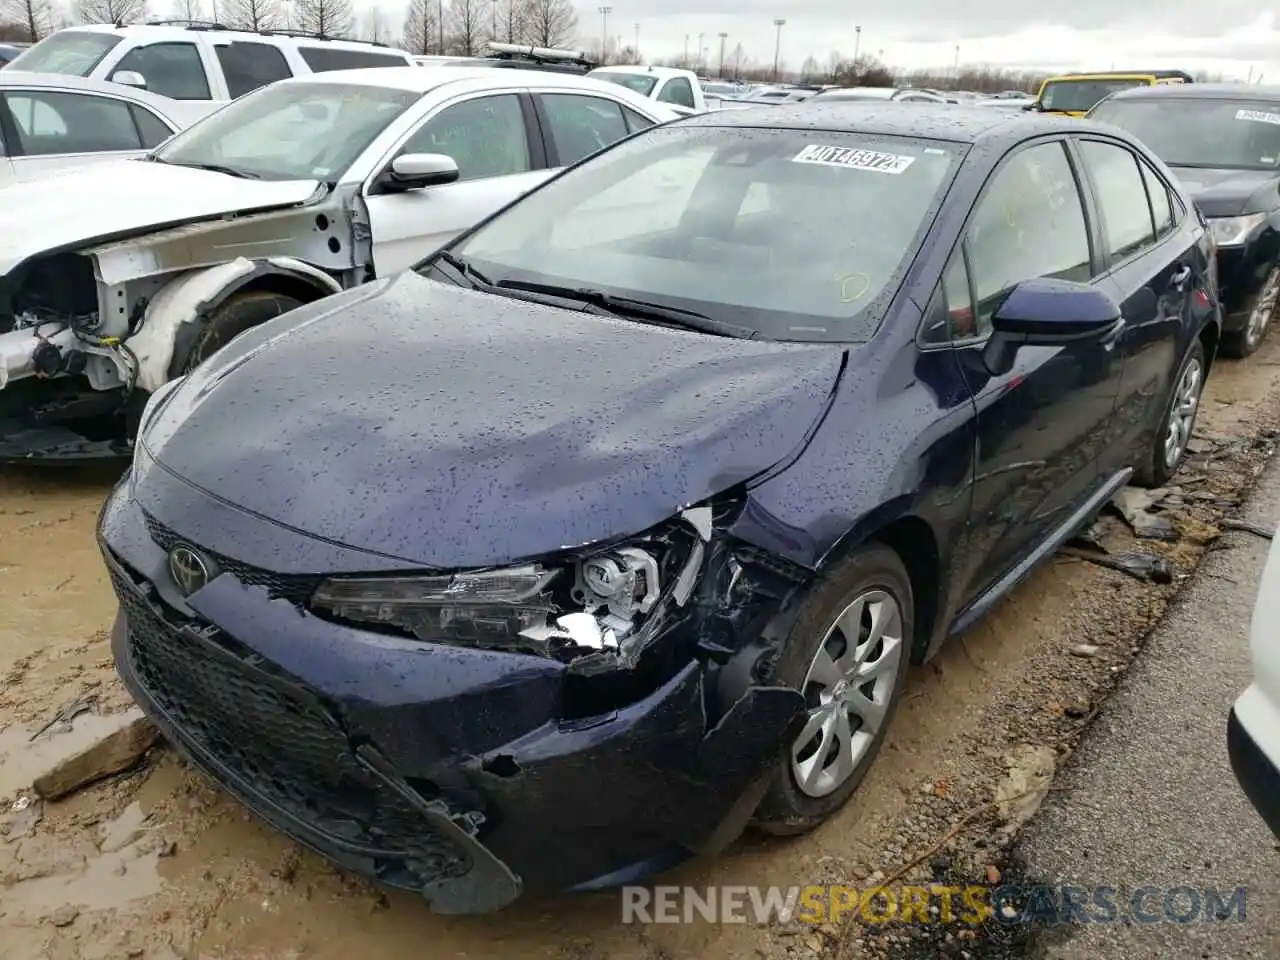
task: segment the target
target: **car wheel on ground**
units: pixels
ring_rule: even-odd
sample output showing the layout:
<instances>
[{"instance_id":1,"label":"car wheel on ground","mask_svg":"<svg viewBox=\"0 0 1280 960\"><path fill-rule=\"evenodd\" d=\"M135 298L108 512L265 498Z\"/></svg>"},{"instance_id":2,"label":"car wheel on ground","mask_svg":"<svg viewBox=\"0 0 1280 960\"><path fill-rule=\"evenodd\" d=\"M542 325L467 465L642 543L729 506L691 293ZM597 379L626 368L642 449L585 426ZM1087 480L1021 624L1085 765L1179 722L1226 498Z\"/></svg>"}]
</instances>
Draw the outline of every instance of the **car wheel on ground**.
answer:
<instances>
[{"instance_id":1,"label":"car wheel on ground","mask_svg":"<svg viewBox=\"0 0 1280 960\"><path fill-rule=\"evenodd\" d=\"M214 354L241 333L301 306L301 301L285 295L269 291L251 291L233 297L210 313L194 342L185 355L175 352L175 356L185 356L178 373L188 373Z\"/></svg>"},{"instance_id":2,"label":"car wheel on ground","mask_svg":"<svg viewBox=\"0 0 1280 960\"><path fill-rule=\"evenodd\" d=\"M1280 297L1280 265L1272 268L1253 302L1247 323L1243 328L1223 334L1220 353L1227 357L1235 359L1245 358L1257 350L1275 313Z\"/></svg>"},{"instance_id":3,"label":"car wheel on ground","mask_svg":"<svg viewBox=\"0 0 1280 960\"><path fill-rule=\"evenodd\" d=\"M1206 357L1203 345L1197 338L1188 348L1178 369L1162 420L1146 463L1139 466L1133 479L1136 485L1150 488L1161 486L1174 474L1184 458L1195 427L1206 373Z\"/></svg>"},{"instance_id":4,"label":"car wheel on ground","mask_svg":"<svg viewBox=\"0 0 1280 960\"><path fill-rule=\"evenodd\" d=\"M815 588L802 609L775 675L777 681L799 688L805 696L808 711L804 725L779 761L779 768L757 812L756 823L761 830L778 835L794 835L813 829L840 808L856 790L883 742L907 672L914 626L912 586L899 556L884 544L871 544L846 559Z\"/></svg>"}]
</instances>

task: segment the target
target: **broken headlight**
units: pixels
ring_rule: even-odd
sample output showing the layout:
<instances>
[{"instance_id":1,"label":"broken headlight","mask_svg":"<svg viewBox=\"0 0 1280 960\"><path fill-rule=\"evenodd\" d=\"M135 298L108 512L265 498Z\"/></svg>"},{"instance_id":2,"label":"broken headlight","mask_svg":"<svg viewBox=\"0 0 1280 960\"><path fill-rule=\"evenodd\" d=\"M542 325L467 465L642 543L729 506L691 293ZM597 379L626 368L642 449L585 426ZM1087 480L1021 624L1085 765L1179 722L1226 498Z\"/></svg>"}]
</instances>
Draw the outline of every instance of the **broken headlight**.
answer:
<instances>
[{"instance_id":1,"label":"broken headlight","mask_svg":"<svg viewBox=\"0 0 1280 960\"><path fill-rule=\"evenodd\" d=\"M662 629L664 606L684 607L690 599L702 568L711 528L710 508L694 508L661 529L608 548L554 562L447 575L343 577L326 580L313 595L310 606L318 613L349 622L384 625L423 640L539 654L566 661L589 653L613 651L626 658L635 654Z\"/></svg>"}]
</instances>

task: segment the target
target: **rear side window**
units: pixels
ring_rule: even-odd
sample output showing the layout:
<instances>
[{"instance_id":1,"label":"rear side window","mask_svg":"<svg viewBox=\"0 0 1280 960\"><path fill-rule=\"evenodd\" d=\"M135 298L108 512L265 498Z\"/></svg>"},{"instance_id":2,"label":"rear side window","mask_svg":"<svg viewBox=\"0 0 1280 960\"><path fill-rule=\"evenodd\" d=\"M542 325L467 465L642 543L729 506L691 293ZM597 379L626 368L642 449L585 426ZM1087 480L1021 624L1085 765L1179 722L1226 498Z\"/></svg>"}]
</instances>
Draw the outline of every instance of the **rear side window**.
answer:
<instances>
[{"instance_id":1,"label":"rear side window","mask_svg":"<svg viewBox=\"0 0 1280 960\"><path fill-rule=\"evenodd\" d=\"M1137 160L1129 150L1113 144L1090 140L1080 142L1081 154L1095 189L1103 220L1105 237L1112 256L1117 259L1125 259L1154 244L1154 228L1145 185Z\"/></svg>"},{"instance_id":2,"label":"rear side window","mask_svg":"<svg viewBox=\"0 0 1280 960\"><path fill-rule=\"evenodd\" d=\"M627 122L629 132L633 133L653 126L656 122L627 107L623 106L622 111Z\"/></svg>"},{"instance_id":3,"label":"rear side window","mask_svg":"<svg viewBox=\"0 0 1280 960\"><path fill-rule=\"evenodd\" d=\"M304 61L314 73L355 68L376 67L407 66L408 62L405 57L387 53L339 48L299 46L298 50Z\"/></svg>"},{"instance_id":4,"label":"rear side window","mask_svg":"<svg viewBox=\"0 0 1280 960\"><path fill-rule=\"evenodd\" d=\"M143 75L147 91L179 100L211 100L209 84L198 49L194 44L186 42L166 42L137 47L127 53L119 62L113 72L133 71Z\"/></svg>"},{"instance_id":5,"label":"rear side window","mask_svg":"<svg viewBox=\"0 0 1280 960\"><path fill-rule=\"evenodd\" d=\"M667 81L657 97L657 101L691 108L695 107L694 96L690 82L685 77L677 77Z\"/></svg>"},{"instance_id":6,"label":"rear side window","mask_svg":"<svg viewBox=\"0 0 1280 960\"><path fill-rule=\"evenodd\" d=\"M216 47L218 59L224 75L229 94L234 99L273 82L293 76L289 66L280 50L272 45L253 42L236 42Z\"/></svg>"},{"instance_id":7,"label":"rear side window","mask_svg":"<svg viewBox=\"0 0 1280 960\"><path fill-rule=\"evenodd\" d=\"M6 94L4 99L17 128L20 153L29 156L38 156L139 150L142 144L127 103L121 100L92 95L51 91L24 91Z\"/></svg>"},{"instance_id":8,"label":"rear side window","mask_svg":"<svg viewBox=\"0 0 1280 960\"><path fill-rule=\"evenodd\" d=\"M1173 231L1175 219L1168 188L1146 162L1138 161L1148 190L1155 227L1156 238L1162 238Z\"/></svg>"},{"instance_id":9,"label":"rear side window","mask_svg":"<svg viewBox=\"0 0 1280 960\"><path fill-rule=\"evenodd\" d=\"M161 119L146 108L134 104L130 107L142 141L142 146L147 149L154 148L169 138L174 132Z\"/></svg>"},{"instance_id":10,"label":"rear side window","mask_svg":"<svg viewBox=\"0 0 1280 960\"><path fill-rule=\"evenodd\" d=\"M561 165L570 165L625 137L628 131L620 106L614 101L605 98L570 94L545 94L541 96L552 137Z\"/></svg>"}]
</instances>

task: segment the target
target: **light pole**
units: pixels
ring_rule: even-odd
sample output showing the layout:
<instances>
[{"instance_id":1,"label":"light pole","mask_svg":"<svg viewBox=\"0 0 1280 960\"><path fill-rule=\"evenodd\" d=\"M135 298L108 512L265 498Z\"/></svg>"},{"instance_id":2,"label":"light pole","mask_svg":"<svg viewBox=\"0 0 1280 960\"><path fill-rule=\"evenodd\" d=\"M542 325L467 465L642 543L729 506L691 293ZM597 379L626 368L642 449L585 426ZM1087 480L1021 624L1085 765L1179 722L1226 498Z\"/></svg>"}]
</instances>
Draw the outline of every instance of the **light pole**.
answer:
<instances>
[{"instance_id":1,"label":"light pole","mask_svg":"<svg viewBox=\"0 0 1280 960\"><path fill-rule=\"evenodd\" d=\"M607 59L607 19L609 15L614 9L610 6L601 6L597 9L601 17L601 62L604 63Z\"/></svg>"},{"instance_id":2,"label":"light pole","mask_svg":"<svg viewBox=\"0 0 1280 960\"><path fill-rule=\"evenodd\" d=\"M857 67L860 45L861 25L855 25L855 43L853 59L854 66Z\"/></svg>"},{"instance_id":3,"label":"light pole","mask_svg":"<svg viewBox=\"0 0 1280 960\"><path fill-rule=\"evenodd\" d=\"M639 44L640 24L635 22L634 27L634 43L633 47L638 61L639 59Z\"/></svg>"},{"instance_id":4,"label":"light pole","mask_svg":"<svg viewBox=\"0 0 1280 960\"><path fill-rule=\"evenodd\" d=\"M681 65L684 69L688 67L688 50L690 35L686 34L684 38L684 51L682 56Z\"/></svg>"},{"instance_id":5,"label":"light pole","mask_svg":"<svg viewBox=\"0 0 1280 960\"><path fill-rule=\"evenodd\" d=\"M728 32L719 32L720 45L719 60L718 78L724 80L724 66L726 41L728 36Z\"/></svg>"},{"instance_id":6,"label":"light pole","mask_svg":"<svg viewBox=\"0 0 1280 960\"><path fill-rule=\"evenodd\" d=\"M782 18L778 18L773 21L776 29L775 52L773 71L773 79L776 83L778 79L779 67L780 47L781 29L786 24L786 20Z\"/></svg>"},{"instance_id":7,"label":"light pole","mask_svg":"<svg viewBox=\"0 0 1280 960\"><path fill-rule=\"evenodd\" d=\"M704 50L703 44L704 34L700 32L697 36L697 58L695 66L695 72L700 73L702 72L703 49Z\"/></svg>"},{"instance_id":8,"label":"light pole","mask_svg":"<svg viewBox=\"0 0 1280 960\"><path fill-rule=\"evenodd\" d=\"M958 72L959 54L960 48L958 44L954 48L953 72L956 79L958 79Z\"/></svg>"},{"instance_id":9,"label":"light pole","mask_svg":"<svg viewBox=\"0 0 1280 960\"><path fill-rule=\"evenodd\" d=\"M445 15L444 0L439 0L438 5L438 32L439 46L438 53L442 55L445 53L445 32L444 19Z\"/></svg>"}]
</instances>

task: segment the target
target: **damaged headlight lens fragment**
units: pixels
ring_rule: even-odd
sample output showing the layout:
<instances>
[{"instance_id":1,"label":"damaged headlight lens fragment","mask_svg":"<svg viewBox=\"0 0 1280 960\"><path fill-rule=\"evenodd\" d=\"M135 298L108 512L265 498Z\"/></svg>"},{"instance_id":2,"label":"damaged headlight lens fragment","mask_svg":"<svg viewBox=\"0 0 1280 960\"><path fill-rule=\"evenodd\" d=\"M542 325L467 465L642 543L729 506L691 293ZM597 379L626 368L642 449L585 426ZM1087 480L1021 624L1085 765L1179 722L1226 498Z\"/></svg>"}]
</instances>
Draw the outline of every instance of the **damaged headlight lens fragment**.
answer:
<instances>
[{"instance_id":1,"label":"damaged headlight lens fragment","mask_svg":"<svg viewBox=\"0 0 1280 960\"><path fill-rule=\"evenodd\" d=\"M435 576L345 577L326 580L312 597L312 609L349 622L378 623L407 632L423 640L529 652L566 660L593 653L614 651L625 658L636 653L664 626L666 609L687 605L702 569L711 529L710 507L689 509L661 529L619 545L547 565L531 564L510 568Z\"/></svg>"}]
</instances>

